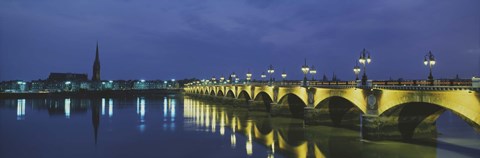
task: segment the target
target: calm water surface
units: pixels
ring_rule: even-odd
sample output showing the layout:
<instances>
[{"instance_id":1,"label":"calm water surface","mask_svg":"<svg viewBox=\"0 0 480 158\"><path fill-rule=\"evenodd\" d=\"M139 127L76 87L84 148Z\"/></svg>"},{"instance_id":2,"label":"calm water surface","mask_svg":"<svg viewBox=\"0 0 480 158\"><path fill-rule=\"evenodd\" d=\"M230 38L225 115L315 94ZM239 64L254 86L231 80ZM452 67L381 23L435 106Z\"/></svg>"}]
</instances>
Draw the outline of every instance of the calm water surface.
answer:
<instances>
[{"instance_id":1,"label":"calm water surface","mask_svg":"<svg viewBox=\"0 0 480 158\"><path fill-rule=\"evenodd\" d=\"M305 127L302 120L284 117L269 117L267 113L250 111L244 108L234 108L230 106L207 103L187 97L170 95L170 96L121 98L102 98L80 99L71 98L53 99L22 99L0 100L0 158L43 157L154 157L270 157L480 157L480 134L476 133L470 126L453 114L447 111L437 121L438 130L442 134L436 139L413 142L385 141L370 141L362 140L358 131L354 130L324 126L311 126Z\"/></svg>"}]
</instances>

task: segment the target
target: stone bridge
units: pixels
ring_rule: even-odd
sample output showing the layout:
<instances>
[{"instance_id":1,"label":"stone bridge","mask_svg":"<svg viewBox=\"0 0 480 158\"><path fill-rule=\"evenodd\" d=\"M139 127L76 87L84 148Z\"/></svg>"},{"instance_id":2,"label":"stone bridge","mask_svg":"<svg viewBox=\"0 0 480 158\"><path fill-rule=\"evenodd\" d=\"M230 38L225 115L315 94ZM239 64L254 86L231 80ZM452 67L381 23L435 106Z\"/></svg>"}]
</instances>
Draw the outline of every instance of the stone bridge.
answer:
<instances>
[{"instance_id":1,"label":"stone bridge","mask_svg":"<svg viewBox=\"0 0 480 158\"><path fill-rule=\"evenodd\" d=\"M199 85L184 87L185 93L203 96L214 96L218 98L240 102L252 109L261 110L268 112L275 116L280 115L304 118L306 125L321 124L351 128L362 129L362 135L367 139L407 139L425 137L429 137L436 134L435 120L445 111L450 110L464 120L476 130L480 132L480 94L477 89L470 88L434 87L408 87L403 86L395 87L376 86L366 87L357 87L353 85L335 86L312 86L304 87L300 86L276 85L272 86L247 84L224 84L220 85Z\"/></svg>"}]
</instances>

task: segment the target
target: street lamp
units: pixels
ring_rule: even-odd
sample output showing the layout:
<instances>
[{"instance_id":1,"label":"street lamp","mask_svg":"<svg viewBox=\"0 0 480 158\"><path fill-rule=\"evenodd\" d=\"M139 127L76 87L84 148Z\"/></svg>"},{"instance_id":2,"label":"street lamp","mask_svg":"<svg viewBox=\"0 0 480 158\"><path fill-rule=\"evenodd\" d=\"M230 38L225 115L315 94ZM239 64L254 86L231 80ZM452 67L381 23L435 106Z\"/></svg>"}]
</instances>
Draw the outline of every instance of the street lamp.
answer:
<instances>
[{"instance_id":1,"label":"street lamp","mask_svg":"<svg viewBox=\"0 0 480 158\"><path fill-rule=\"evenodd\" d=\"M285 71L284 69L281 75L281 76L283 80L283 82L285 82L287 75L287 73Z\"/></svg>"},{"instance_id":2,"label":"street lamp","mask_svg":"<svg viewBox=\"0 0 480 158\"><path fill-rule=\"evenodd\" d=\"M263 81L264 81L266 77L265 72L262 72L261 76L262 80Z\"/></svg>"},{"instance_id":3,"label":"street lamp","mask_svg":"<svg viewBox=\"0 0 480 158\"><path fill-rule=\"evenodd\" d=\"M226 78L222 75L220 78L220 82L223 83L223 82L225 79Z\"/></svg>"},{"instance_id":4,"label":"street lamp","mask_svg":"<svg viewBox=\"0 0 480 158\"><path fill-rule=\"evenodd\" d=\"M304 74L303 84L301 85L306 86L307 86L307 75L309 72L309 67L307 65L306 60L305 58L305 62L304 64L301 68L301 69Z\"/></svg>"},{"instance_id":5,"label":"street lamp","mask_svg":"<svg viewBox=\"0 0 480 158\"><path fill-rule=\"evenodd\" d=\"M211 80L214 85L216 83L216 79L215 76L212 76Z\"/></svg>"},{"instance_id":6,"label":"street lamp","mask_svg":"<svg viewBox=\"0 0 480 158\"><path fill-rule=\"evenodd\" d=\"M234 79L235 81L236 75L234 71L230 76L231 78L230 80L233 84Z\"/></svg>"},{"instance_id":7,"label":"street lamp","mask_svg":"<svg viewBox=\"0 0 480 158\"><path fill-rule=\"evenodd\" d=\"M312 76L312 81L314 81L314 77L317 72L313 64L310 69L310 73Z\"/></svg>"},{"instance_id":8,"label":"street lamp","mask_svg":"<svg viewBox=\"0 0 480 158\"><path fill-rule=\"evenodd\" d=\"M272 84L273 80L272 79L272 74L274 73L274 69L272 65L270 64L269 68L268 68L267 72L269 75L270 79L269 80L269 84Z\"/></svg>"},{"instance_id":9,"label":"street lamp","mask_svg":"<svg viewBox=\"0 0 480 158\"><path fill-rule=\"evenodd\" d=\"M429 72L428 81L429 81L431 86L433 86L434 82L432 73L432 69L433 67L436 63L435 58L431 51L428 52L430 53L427 53L424 57L424 65L429 67Z\"/></svg>"},{"instance_id":10,"label":"street lamp","mask_svg":"<svg viewBox=\"0 0 480 158\"><path fill-rule=\"evenodd\" d=\"M246 73L246 77L247 83L249 83L251 79L252 75L252 74L248 69L247 75Z\"/></svg>"},{"instance_id":11,"label":"street lamp","mask_svg":"<svg viewBox=\"0 0 480 158\"><path fill-rule=\"evenodd\" d=\"M368 77L367 79L366 70L366 65L370 63L371 62L370 53L364 48L362 52L360 53L359 62L360 63L363 65L364 72L362 78L362 85L366 85L367 81Z\"/></svg>"},{"instance_id":12,"label":"street lamp","mask_svg":"<svg viewBox=\"0 0 480 158\"><path fill-rule=\"evenodd\" d=\"M358 76L360 72L361 71L359 65L358 67L358 62L357 62L353 69L354 72L356 76L356 80L355 78L356 81L359 80Z\"/></svg>"}]
</instances>

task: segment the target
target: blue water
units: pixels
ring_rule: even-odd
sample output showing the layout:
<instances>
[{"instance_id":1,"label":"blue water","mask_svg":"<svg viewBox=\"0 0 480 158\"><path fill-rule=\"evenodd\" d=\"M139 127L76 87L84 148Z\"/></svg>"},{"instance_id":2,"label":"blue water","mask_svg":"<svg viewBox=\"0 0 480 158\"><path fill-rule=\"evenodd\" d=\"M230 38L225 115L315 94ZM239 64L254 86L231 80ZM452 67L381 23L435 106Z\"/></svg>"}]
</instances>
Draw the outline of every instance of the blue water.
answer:
<instances>
[{"instance_id":1,"label":"blue water","mask_svg":"<svg viewBox=\"0 0 480 158\"><path fill-rule=\"evenodd\" d=\"M47 158L58 157L215 157L319 157L323 156L330 157L475 157L480 155L480 135L474 131L471 127L452 113L447 112L440 117L437 122L438 129L441 134L432 144L419 144L391 141L368 142L361 139L358 131L324 126L314 126L304 127L302 120L283 117L269 117L266 113L249 111L243 108L234 108L229 106L207 103L186 97L172 96L118 98L101 98L79 99L72 98L50 99L22 99L0 100L0 158L43 157Z\"/></svg>"}]
</instances>

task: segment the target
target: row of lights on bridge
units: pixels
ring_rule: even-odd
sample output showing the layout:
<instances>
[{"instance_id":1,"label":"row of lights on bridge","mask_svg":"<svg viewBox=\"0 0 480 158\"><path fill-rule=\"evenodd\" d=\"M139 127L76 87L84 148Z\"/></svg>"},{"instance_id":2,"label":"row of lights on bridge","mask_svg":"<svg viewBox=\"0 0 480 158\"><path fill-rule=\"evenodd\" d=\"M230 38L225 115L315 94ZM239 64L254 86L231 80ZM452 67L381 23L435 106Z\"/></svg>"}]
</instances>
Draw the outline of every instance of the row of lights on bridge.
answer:
<instances>
[{"instance_id":1,"label":"row of lights on bridge","mask_svg":"<svg viewBox=\"0 0 480 158\"><path fill-rule=\"evenodd\" d=\"M370 52L364 49L360 52L360 56L353 69L353 71L356 77L356 80L359 80L359 75L362 70L359 64L363 67L363 74L361 79L362 85L366 85L368 78L366 73L366 69L367 65L371 63L372 60L370 56ZM433 80L432 69L436 62L434 56L430 50L424 57L424 64L429 67L430 72L428 78L428 80L432 86L433 84ZM314 66L309 67L305 58L305 62L301 69L302 73L303 71L304 76L302 84L303 86L307 86L307 75L310 74L312 75L312 81L314 81L314 77L317 72ZM238 83L240 79L237 76L234 71L230 76L230 79L225 80L225 76L221 75L219 83ZM272 65L269 65L267 72L269 75L269 85L273 84L273 80L272 76L275 71ZM246 83L250 82L252 78L252 74L249 70L246 75ZM202 82L211 82L216 83L216 79L214 75L210 80L202 80ZM285 81L287 74L284 69L281 75L282 79ZM263 71L260 76L264 82L267 76Z\"/></svg>"}]
</instances>

